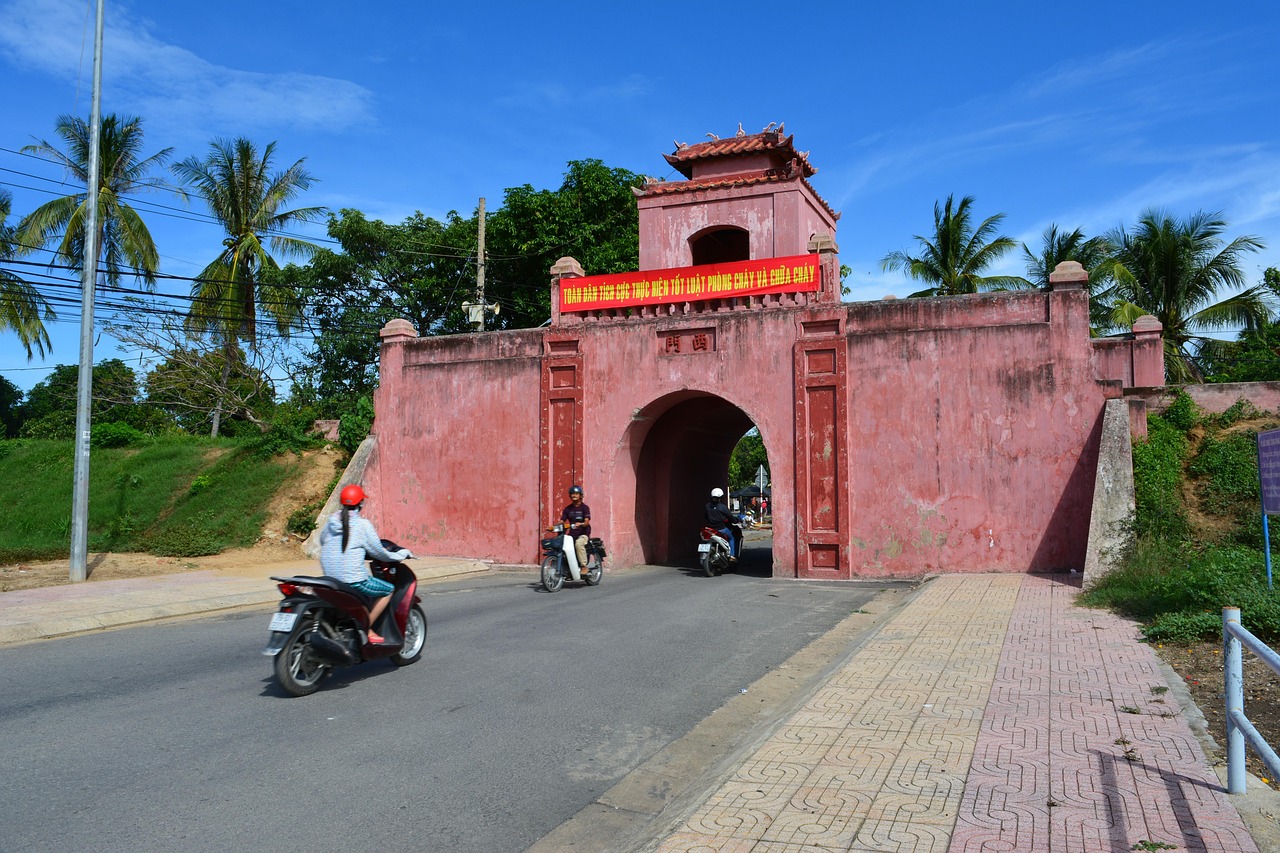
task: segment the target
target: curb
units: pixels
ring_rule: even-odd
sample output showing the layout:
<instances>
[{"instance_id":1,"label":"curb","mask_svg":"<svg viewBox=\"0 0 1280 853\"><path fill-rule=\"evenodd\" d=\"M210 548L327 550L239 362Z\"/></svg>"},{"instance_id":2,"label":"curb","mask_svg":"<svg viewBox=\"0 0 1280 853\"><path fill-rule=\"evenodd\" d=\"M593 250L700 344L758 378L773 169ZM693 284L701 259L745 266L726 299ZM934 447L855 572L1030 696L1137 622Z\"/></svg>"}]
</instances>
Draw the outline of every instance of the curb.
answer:
<instances>
[{"instance_id":1,"label":"curb","mask_svg":"<svg viewBox=\"0 0 1280 853\"><path fill-rule=\"evenodd\" d=\"M164 582L158 582L150 597L153 603L131 605L108 593L99 598L100 608L97 612L85 613L86 600L78 600L72 607L68 602L50 601L37 605L23 605L32 612L29 619L0 626L0 645L4 645L64 637L109 628L136 625L169 618L274 604L280 599L274 582L265 576L261 582L252 582L255 588L238 592L207 590L205 595L182 598L183 593L190 595L194 590L179 587L170 591L170 600L154 601L165 596ZM420 586L465 575L489 571L489 566L477 559L422 567L418 577ZM246 579L238 578L202 586L244 587ZM78 611L77 615L44 615L51 611ZM65 587L69 594L81 594L85 587Z\"/></svg>"}]
</instances>

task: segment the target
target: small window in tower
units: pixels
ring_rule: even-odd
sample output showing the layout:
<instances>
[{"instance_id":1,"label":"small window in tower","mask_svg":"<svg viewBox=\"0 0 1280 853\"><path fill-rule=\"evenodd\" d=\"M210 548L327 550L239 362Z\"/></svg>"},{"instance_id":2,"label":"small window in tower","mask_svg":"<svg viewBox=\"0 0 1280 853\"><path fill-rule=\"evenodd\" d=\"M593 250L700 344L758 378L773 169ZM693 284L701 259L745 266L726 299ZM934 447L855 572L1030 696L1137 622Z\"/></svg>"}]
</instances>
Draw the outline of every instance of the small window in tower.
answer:
<instances>
[{"instance_id":1,"label":"small window in tower","mask_svg":"<svg viewBox=\"0 0 1280 853\"><path fill-rule=\"evenodd\" d=\"M693 265L716 264L750 259L750 242L749 233L744 229L726 226L715 228L701 232L690 239L690 243Z\"/></svg>"}]
</instances>

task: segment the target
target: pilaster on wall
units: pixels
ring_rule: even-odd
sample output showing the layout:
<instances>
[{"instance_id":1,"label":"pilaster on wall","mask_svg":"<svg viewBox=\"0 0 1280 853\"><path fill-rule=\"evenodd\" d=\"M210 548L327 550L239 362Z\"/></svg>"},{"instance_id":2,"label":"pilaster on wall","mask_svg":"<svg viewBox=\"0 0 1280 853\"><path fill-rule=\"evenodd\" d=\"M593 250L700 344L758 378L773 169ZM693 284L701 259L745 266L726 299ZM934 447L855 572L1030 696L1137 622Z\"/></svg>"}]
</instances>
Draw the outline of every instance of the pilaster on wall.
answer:
<instances>
[{"instance_id":1,"label":"pilaster on wall","mask_svg":"<svg viewBox=\"0 0 1280 853\"><path fill-rule=\"evenodd\" d=\"M580 482L584 468L583 389L583 358L578 337L574 335L549 333L544 341L545 350L541 372L540 518L548 522L557 517L560 509L567 501L567 492L570 486Z\"/></svg>"},{"instance_id":2,"label":"pilaster on wall","mask_svg":"<svg viewBox=\"0 0 1280 853\"><path fill-rule=\"evenodd\" d=\"M551 326L559 326L562 321L560 309L560 283L563 278L584 277L584 271L578 261L571 257L561 257L550 270L551 278Z\"/></svg>"},{"instance_id":3,"label":"pilaster on wall","mask_svg":"<svg viewBox=\"0 0 1280 853\"><path fill-rule=\"evenodd\" d=\"M403 370L405 361L403 344L418 338L418 333L410 321L400 318L389 321L380 331L379 335L381 340L379 386L375 394L375 415L381 411L388 411L383 405L389 406L398 398L403 382Z\"/></svg>"},{"instance_id":4,"label":"pilaster on wall","mask_svg":"<svg viewBox=\"0 0 1280 853\"><path fill-rule=\"evenodd\" d=\"M838 254L838 247L831 234L820 233L815 235L808 241L807 252L819 254L820 272L820 289L814 296L814 302L841 302L841 291Z\"/></svg>"},{"instance_id":5,"label":"pilaster on wall","mask_svg":"<svg viewBox=\"0 0 1280 853\"><path fill-rule=\"evenodd\" d=\"M1157 387L1165 384L1164 361L1164 352L1162 338L1162 324L1154 316L1144 315L1135 322L1132 328L1134 338L1132 351L1134 387Z\"/></svg>"},{"instance_id":6,"label":"pilaster on wall","mask_svg":"<svg viewBox=\"0 0 1280 853\"><path fill-rule=\"evenodd\" d=\"M844 335L845 313L834 311L827 317L809 315L801 324L794 352L795 402L795 480L794 485L797 553L796 560L798 578L847 579L851 577L851 560L849 540L847 348Z\"/></svg>"}]
</instances>

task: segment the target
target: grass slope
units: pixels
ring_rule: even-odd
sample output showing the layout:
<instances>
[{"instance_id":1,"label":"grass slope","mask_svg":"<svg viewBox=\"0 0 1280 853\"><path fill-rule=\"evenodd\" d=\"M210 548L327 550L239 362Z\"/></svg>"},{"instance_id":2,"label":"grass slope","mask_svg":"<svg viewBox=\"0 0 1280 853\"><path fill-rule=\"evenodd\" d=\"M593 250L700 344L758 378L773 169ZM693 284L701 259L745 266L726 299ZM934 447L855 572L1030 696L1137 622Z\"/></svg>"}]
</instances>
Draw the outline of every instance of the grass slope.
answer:
<instances>
[{"instance_id":1,"label":"grass slope","mask_svg":"<svg viewBox=\"0 0 1280 853\"><path fill-rule=\"evenodd\" d=\"M1243 400L1219 416L1199 413L1188 396L1181 394L1168 411L1148 417L1148 441L1134 444L1134 469L1137 510L1134 524L1137 542L1119 567L1083 594L1081 604L1113 608L1144 622L1143 634L1151 641L1176 643L1221 637L1221 609L1225 606L1240 606L1245 627L1269 642L1280 640L1280 596L1267 586L1259 501L1256 436L1259 431L1280 428L1280 415L1257 411ZM1272 557L1280 553L1280 524L1273 519L1270 528Z\"/></svg>"},{"instance_id":2,"label":"grass slope","mask_svg":"<svg viewBox=\"0 0 1280 853\"><path fill-rule=\"evenodd\" d=\"M270 500L280 486L299 473L298 461L291 454L267 459L229 441L181 438L152 441L138 446L93 449L90 460L88 546L91 551L142 551L171 556L197 556L253 544L260 534ZM73 445L69 442L34 440L0 441L0 481L10 484L12 499L0 522L0 563L64 557L69 553L73 475Z\"/></svg>"}]
</instances>

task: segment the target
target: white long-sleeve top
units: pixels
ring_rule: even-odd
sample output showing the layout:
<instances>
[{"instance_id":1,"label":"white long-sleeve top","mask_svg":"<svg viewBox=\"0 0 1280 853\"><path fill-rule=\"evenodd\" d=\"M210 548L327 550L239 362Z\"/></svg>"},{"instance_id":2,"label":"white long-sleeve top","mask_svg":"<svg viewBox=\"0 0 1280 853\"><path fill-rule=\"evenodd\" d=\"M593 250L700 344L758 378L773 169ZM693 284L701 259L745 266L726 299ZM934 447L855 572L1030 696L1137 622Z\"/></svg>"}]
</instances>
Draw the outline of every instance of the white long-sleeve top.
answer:
<instances>
[{"instance_id":1,"label":"white long-sleeve top","mask_svg":"<svg viewBox=\"0 0 1280 853\"><path fill-rule=\"evenodd\" d=\"M351 509L348 514L348 526L349 532L346 550L343 550L342 535L342 511L334 513L320 533L320 562L324 574L346 583L355 583L370 577L370 572L365 562L367 554L382 560L391 561L407 559L411 554L407 549L393 552L384 548L372 523L360 517L358 509Z\"/></svg>"}]
</instances>

